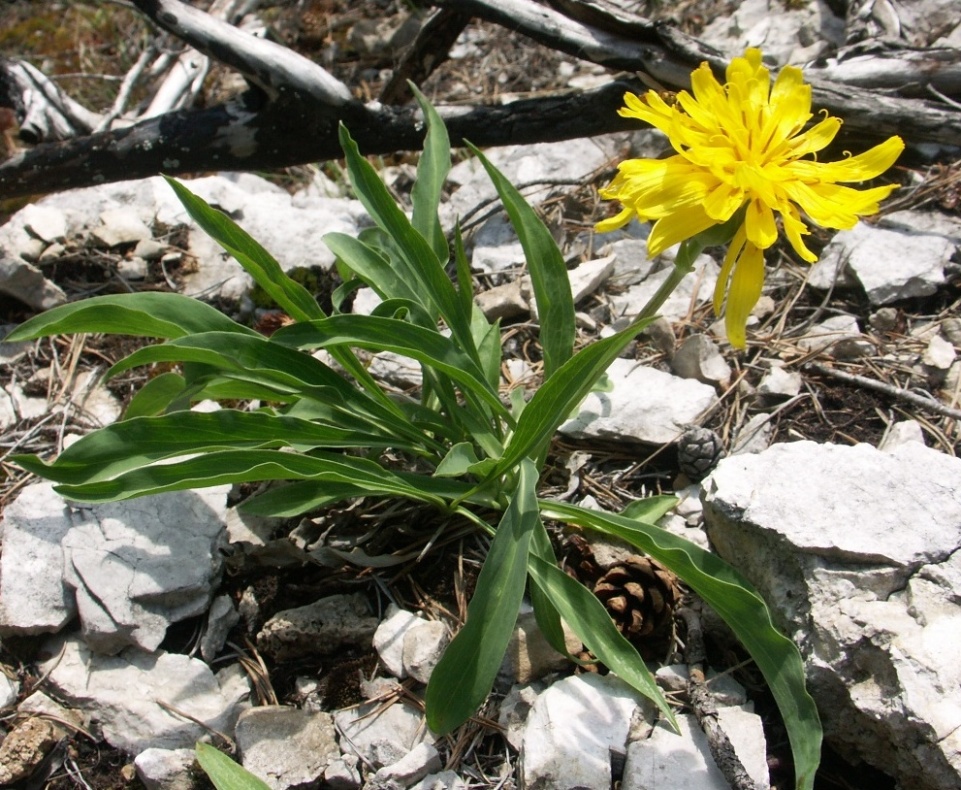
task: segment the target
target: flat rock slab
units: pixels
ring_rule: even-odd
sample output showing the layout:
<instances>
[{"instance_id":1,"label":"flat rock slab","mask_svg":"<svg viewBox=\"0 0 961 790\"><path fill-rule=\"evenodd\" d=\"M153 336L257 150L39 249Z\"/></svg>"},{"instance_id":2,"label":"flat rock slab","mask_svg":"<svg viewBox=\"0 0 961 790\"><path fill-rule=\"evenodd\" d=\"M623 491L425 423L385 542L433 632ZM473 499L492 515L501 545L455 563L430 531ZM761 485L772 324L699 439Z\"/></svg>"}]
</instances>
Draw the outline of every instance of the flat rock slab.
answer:
<instances>
[{"instance_id":1,"label":"flat rock slab","mask_svg":"<svg viewBox=\"0 0 961 790\"><path fill-rule=\"evenodd\" d=\"M685 379L651 368L640 365L632 360L616 359L607 372L613 388L610 392L592 392L582 403L576 416L560 426L560 432L575 438L626 440L656 445L674 441L692 424L696 424L698 417L716 402L717 397L713 388L692 379Z\"/></svg>"},{"instance_id":2,"label":"flat rock slab","mask_svg":"<svg viewBox=\"0 0 961 790\"><path fill-rule=\"evenodd\" d=\"M202 613L207 609L222 567L221 545L225 540L224 525L227 487L221 486L200 491L174 492L123 502L81 507L69 507L47 482L28 486L5 511L0 590L0 628L6 634L31 634L58 631L78 612L85 639L94 650L113 654L133 644L149 651L160 645L170 624Z\"/></svg>"},{"instance_id":3,"label":"flat rock slab","mask_svg":"<svg viewBox=\"0 0 961 790\"><path fill-rule=\"evenodd\" d=\"M52 484L44 482L26 486L14 501L5 506L3 522L3 550L0 554L0 635L25 635L55 632L64 627L77 613L76 603L70 587L63 580L63 556L61 542L74 525L69 508L53 490Z\"/></svg>"},{"instance_id":4,"label":"flat rock slab","mask_svg":"<svg viewBox=\"0 0 961 790\"><path fill-rule=\"evenodd\" d=\"M232 733L238 715L249 705L250 686L245 673L238 663L214 674L205 662L185 656L161 651L150 653L131 647L115 657L94 654L78 637L53 639L47 646L47 652L54 657L41 666L57 696L72 707L86 712L110 745L130 754L137 754L149 748L171 749L190 748L211 730Z\"/></svg>"},{"instance_id":5,"label":"flat rock slab","mask_svg":"<svg viewBox=\"0 0 961 790\"><path fill-rule=\"evenodd\" d=\"M828 740L853 761L865 760L893 776L904 786L924 790L961 788L961 672L956 653L961 640L961 502L961 461L912 441L885 453L868 445L842 446L798 442L777 445L757 454L736 456L723 460L705 484L705 516L708 535L719 554L737 567L759 590L779 622L797 642L805 659L809 690L818 702Z\"/></svg>"},{"instance_id":6,"label":"flat rock slab","mask_svg":"<svg viewBox=\"0 0 961 790\"><path fill-rule=\"evenodd\" d=\"M552 788L556 790L579 788L607 788L612 786L612 753L626 754L628 733L633 715L640 702L640 694L614 675L584 674L559 680L538 696L528 717L524 731L522 750L522 786L530 788Z\"/></svg>"},{"instance_id":7,"label":"flat rock slab","mask_svg":"<svg viewBox=\"0 0 961 790\"><path fill-rule=\"evenodd\" d=\"M244 711L237 722L236 739L244 768L263 780L274 790L279 790L316 781L322 776L330 760L340 755L332 716L324 712L309 712L286 706L263 706Z\"/></svg>"}]
</instances>

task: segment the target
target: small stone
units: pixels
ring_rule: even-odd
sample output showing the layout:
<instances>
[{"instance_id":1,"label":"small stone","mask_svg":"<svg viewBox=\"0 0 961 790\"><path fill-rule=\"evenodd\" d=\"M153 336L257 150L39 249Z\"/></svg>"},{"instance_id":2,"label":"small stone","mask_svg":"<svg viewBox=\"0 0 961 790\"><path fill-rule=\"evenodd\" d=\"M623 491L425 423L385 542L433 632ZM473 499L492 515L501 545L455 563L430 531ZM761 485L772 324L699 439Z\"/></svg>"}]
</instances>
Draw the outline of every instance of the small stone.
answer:
<instances>
[{"instance_id":1,"label":"small stone","mask_svg":"<svg viewBox=\"0 0 961 790\"><path fill-rule=\"evenodd\" d=\"M341 743L345 753L352 753L378 768L395 763L400 760L421 742L434 743L434 735L425 727L423 714L408 702L399 701L385 707L382 702L369 702L354 708L339 711L333 714L337 728L342 734Z\"/></svg>"},{"instance_id":2,"label":"small stone","mask_svg":"<svg viewBox=\"0 0 961 790\"><path fill-rule=\"evenodd\" d=\"M790 371L780 366L774 366L764 375L758 385L757 391L760 396L773 396L779 398L788 398L793 397L799 393L803 384L801 374L797 371Z\"/></svg>"},{"instance_id":3,"label":"small stone","mask_svg":"<svg viewBox=\"0 0 961 790\"><path fill-rule=\"evenodd\" d=\"M205 661L212 662L223 647L230 631L240 620L240 615L233 603L232 599L227 595L220 595L213 601L207 614L207 624L201 640L201 654Z\"/></svg>"},{"instance_id":4,"label":"small stone","mask_svg":"<svg viewBox=\"0 0 961 790\"><path fill-rule=\"evenodd\" d=\"M924 434L920 423L915 420L903 420L890 425L886 431L879 445L878 449L884 452L893 452L900 447L910 442L924 444Z\"/></svg>"},{"instance_id":5,"label":"small stone","mask_svg":"<svg viewBox=\"0 0 961 790\"><path fill-rule=\"evenodd\" d=\"M67 218L63 211L57 208L31 203L24 207L22 211L24 226L32 235L46 243L62 242L68 233Z\"/></svg>"},{"instance_id":6,"label":"small stone","mask_svg":"<svg viewBox=\"0 0 961 790\"><path fill-rule=\"evenodd\" d=\"M147 790L195 790L200 786L199 775L200 769L196 762L196 756L193 749L181 749L171 750L152 748L139 753L134 760L136 774Z\"/></svg>"},{"instance_id":7,"label":"small stone","mask_svg":"<svg viewBox=\"0 0 961 790\"><path fill-rule=\"evenodd\" d=\"M407 790L468 790L468 783L454 771L448 770L437 773L428 775L415 784L410 786Z\"/></svg>"},{"instance_id":8,"label":"small stone","mask_svg":"<svg viewBox=\"0 0 961 790\"><path fill-rule=\"evenodd\" d=\"M358 768L359 760L357 756L352 754L344 754L331 760L324 774L324 779L328 788L332 790L354 790L361 787L362 781Z\"/></svg>"},{"instance_id":9,"label":"small stone","mask_svg":"<svg viewBox=\"0 0 961 790\"><path fill-rule=\"evenodd\" d=\"M391 783L405 787L419 781L429 774L438 771L443 767L438 751L431 743L419 743L409 753L395 763L383 767L376 771L369 784L375 788L379 786L386 786Z\"/></svg>"},{"instance_id":10,"label":"small stone","mask_svg":"<svg viewBox=\"0 0 961 790\"><path fill-rule=\"evenodd\" d=\"M290 661L310 655L332 655L348 647L368 646L378 625L377 619L370 614L366 598L362 593L331 595L308 605L280 612L271 617L257 636L257 644L259 649L278 661Z\"/></svg>"},{"instance_id":11,"label":"small stone","mask_svg":"<svg viewBox=\"0 0 961 790\"><path fill-rule=\"evenodd\" d=\"M117 272L119 276L126 280L142 280L146 278L148 273L148 264L146 260L137 256L133 256L130 258L119 261L117 265Z\"/></svg>"},{"instance_id":12,"label":"small stone","mask_svg":"<svg viewBox=\"0 0 961 790\"><path fill-rule=\"evenodd\" d=\"M487 319L491 321L512 318L530 313L531 307L525 294L521 280L517 279L480 292L475 296L475 300Z\"/></svg>"},{"instance_id":13,"label":"small stone","mask_svg":"<svg viewBox=\"0 0 961 790\"><path fill-rule=\"evenodd\" d=\"M856 317L849 315L839 315L829 318L812 328L802 337L797 340L798 346L807 352L819 352L827 350L840 341L849 338L860 338L860 333Z\"/></svg>"},{"instance_id":14,"label":"small stone","mask_svg":"<svg viewBox=\"0 0 961 790\"><path fill-rule=\"evenodd\" d=\"M27 237L22 240L17 249L20 258L24 261L32 263L38 262L41 256L48 246L45 242L37 238L31 237Z\"/></svg>"},{"instance_id":15,"label":"small stone","mask_svg":"<svg viewBox=\"0 0 961 790\"><path fill-rule=\"evenodd\" d=\"M511 683L526 684L543 677L551 672L563 669L571 664L567 656L557 652L548 642L537 624L533 610L521 611L518 616L514 631L509 642L499 674L501 679ZM566 645L569 652L574 653L581 649L581 642L572 632L565 630Z\"/></svg>"},{"instance_id":16,"label":"small stone","mask_svg":"<svg viewBox=\"0 0 961 790\"><path fill-rule=\"evenodd\" d=\"M706 334L694 334L685 339L675 354L671 363L672 371L683 378L695 379L709 385L724 387L729 383L733 371L723 357L718 347Z\"/></svg>"},{"instance_id":17,"label":"small stone","mask_svg":"<svg viewBox=\"0 0 961 790\"><path fill-rule=\"evenodd\" d=\"M66 505L54 491L51 483L41 482L26 486L15 499L6 506L3 519L3 551L0 555L0 635L20 634L25 635L59 631L77 614L76 602L70 588L63 582L64 560L61 542L74 525Z\"/></svg>"},{"instance_id":18,"label":"small stone","mask_svg":"<svg viewBox=\"0 0 961 790\"><path fill-rule=\"evenodd\" d=\"M378 626L373 636L373 646L383 664L392 675L399 679L403 679L407 676L403 661L404 645L404 638L409 630L418 622L418 618L413 613L399 608L392 604L387 608L387 616Z\"/></svg>"},{"instance_id":19,"label":"small stone","mask_svg":"<svg viewBox=\"0 0 961 790\"><path fill-rule=\"evenodd\" d=\"M39 256L38 263L42 265L51 263L60 259L65 254L66 250L65 245L58 243L53 243L46 247Z\"/></svg>"},{"instance_id":20,"label":"small stone","mask_svg":"<svg viewBox=\"0 0 961 790\"><path fill-rule=\"evenodd\" d=\"M611 754L625 751L632 717L640 702L640 695L614 675L585 674L566 678L553 684L536 699L524 730L522 753L522 787L609 788L613 782Z\"/></svg>"},{"instance_id":21,"label":"small stone","mask_svg":"<svg viewBox=\"0 0 961 790\"><path fill-rule=\"evenodd\" d=\"M760 452L768 447L773 433L770 414L760 413L752 416L738 431L730 452L731 455Z\"/></svg>"},{"instance_id":22,"label":"small stone","mask_svg":"<svg viewBox=\"0 0 961 790\"><path fill-rule=\"evenodd\" d=\"M322 777L330 761L340 755L332 716L328 713L310 713L291 707L274 705L252 708L243 712L238 719L235 735L244 768L262 779L274 790L286 790L290 787L317 781Z\"/></svg>"},{"instance_id":23,"label":"small stone","mask_svg":"<svg viewBox=\"0 0 961 790\"><path fill-rule=\"evenodd\" d=\"M4 672L0 672L0 709L10 708L16 700L19 694L20 688L19 682L7 676Z\"/></svg>"},{"instance_id":24,"label":"small stone","mask_svg":"<svg viewBox=\"0 0 961 790\"><path fill-rule=\"evenodd\" d=\"M46 756L64 735L66 730L52 722L38 717L32 717L19 722L6 735L0 746L0 785L5 786L28 778L40 765Z\"/></svg>"},{"instance_id":25,"label":"small stone","mask_svg":"<svg viewBox=\"0 0 961 790\"><path fill-rule=\"evenodd\" d=\"M160 259L167 247L166 245L152 238L145 238L138 241L133 251L133 255L147 261L155 261Z\"/></svg>"},{"instance_id":26,"label":"small stone","mask_svg":"<svg viewBox=\"0 0 961 790\"><path fill-rule=\"evenodd\" d=\"M897 326L899 314L897 309L892 307L882 307L869 316L869 325L880 332L890 332Z\"/></svg>"},{"instance_id":27,"label":"small stone","mask_svg":"<svg viewBox=\"0 0 961 790\"><path fill-rule=\"evenodd\" d=\"M509 744L519 751L522 745L524 727L530 712L538 696L544 689L542 684L536 683L526 685L514 684L499 705L498 714L498 724L502 729Z\"/></svg>"},{"instance_id":28,"label":"small stone","mask_svg":"<svg viewBox=\"0 0 961 790\"><path fill-rule=\"evenodd\" d=\"M945 338L956 347L961 347L961 318L955 317L948 317L942 323L941 330Z\"/></svg>"},{"instance_id":29,"label":"small stone","mask_svg":"<svg viewBox=\"0 0 961 790\"><path fill-rule=\"evenodd\" d=\"M958 356L952 344L939 335L934 335L922 355L922 363L927 367L942 371L948 370Z\"/></svg>"},{"instance_id":30,"label":"small stone","mask_svg":"<svg viewBox=\"0 0 961 790\"><path fill-rule=\"evenodd\" d=\"M101 212L100 218L103 224L91 231L91 236L108 248L152 238L152 232L140 217L138 210L132 207L122 207Z\"/></svg>"},{"instance_id":31,"label":"small stone","mask_svg":"<svg viewBox=\"0 0 961 790\"><path fill-rule=\"evenodd\" d=\"M439 661L451 639L450 631L444 623L436 620L425 621L418 618L418 622L405 633L403 644L403 664L407 674L422 683L428 683L431 673Z\"/></svg>"}]
</instances>

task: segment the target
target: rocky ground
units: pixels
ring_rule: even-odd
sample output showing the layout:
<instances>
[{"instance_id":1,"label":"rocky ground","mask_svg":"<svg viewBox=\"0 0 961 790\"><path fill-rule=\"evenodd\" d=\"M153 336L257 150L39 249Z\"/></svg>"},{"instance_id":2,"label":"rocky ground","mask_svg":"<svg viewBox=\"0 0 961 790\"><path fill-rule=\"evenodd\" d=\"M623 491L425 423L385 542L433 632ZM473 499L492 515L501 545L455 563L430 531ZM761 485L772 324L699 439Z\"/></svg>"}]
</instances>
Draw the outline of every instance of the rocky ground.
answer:
<instances>
[{"instance_id":1,"label":"rocky ground","mask_svg":"<svg viewBox=\"0 0 961 790\"><path fill-rule=\"evenodd\" d=\"M485 543L467 528L409 506L359 503L294 524L244 523L230 507L243 492L216 491L69 513L49 490L4 461L0 707L6 711L0 766L22 787L116 787L180 775L188 746L206 732L221 746L235 742L247 765L280 786L514 787L570 771L575 747L583 786L646 787L659 755L674 753L687 769L702 757L693 731L682 741L626 732L637 702L609 675L581 672L538 649L536 635L523 618L498 690L480 716L451 737L435 741L421 726L420 695L436 654L462 620ZM709 255L661 313L663 317L612 369L613 391L592 396L560 433L545 494L615 509L648 492L678 492L683 501L664 526L713 547L757 584L804 655L830 738L818 787L958 787L959 678L952 658L958 623L961 450L961 162L957 148L910 148L891 176L903 185L876 220L817 239L821 261L813 268L797 262L786 247L771 253L765 295L755 311L745 353L730 348L709 306L718 264ZM270 314L239 268L192 227L162 180L79 191L5 207L0 247L41 267L50 284L70 296L157 288L199 295L253 323ZM664 140L644 130L592 140L494 151L493 159L540 207L570 260L584 343L602 335L645 302L670 262L647 260L642 226L601 237L590 230L607 209L595 195L622 156L658 156ZM101 386L96 375L132 348L128 340L88 337L0 348L2 452L54 452L67 436L116 419L141 381L132 374ZM321 233L358 231L366 221L333 162L262 176L203 176L190 187L232 214L289 269L300 269L322 300L336 284ZM62 84L94 106L111 102L108 76L131 64L144 30L124 6L79 3L43 14L32 3L9 3L2 10L0 52L36 57L48 72L70 72ZM505 389L536 385L536 333L521 276L518 246L482 178L466 158L453 172L448 216L466 218L479 298L487 311L503 315L515 357L505 368ZM390 65L382 48L410 11L399 3L264 3L263 16L289 44L323 57L361 96L376 95ZM483 24L472 27L426 89L448 101L593 84L604 72ZM734 55L754 33L782 64L816 44L828 49L844 41L844 22L823 5L761 6L750 1L737 5L687 3L669 11L684 28ZM705 613L716 692L746 766L790 787L789 751L768 694L740 650ZM557 535L573 569L622 609L664 619L664 612L630 591L670 585L639 557ZM635 633L639 650L660 666L659 681L684 699L683 649L670 626L654 641ZM370 369L399 388L417 389L418 371L385 354ZM378 162L399 196L410 186L411 156ZM3 298L3 323L14 325L31 313L21 301ZM552 741L541 737L547 720L573 722ZM230 82L215 69L206 88L212 98ZM191 522L189 542L169 525ZM929 46L951 30L927 30ZM703 761L705 783L717 779Z\"/></svg>"}]
</instances>

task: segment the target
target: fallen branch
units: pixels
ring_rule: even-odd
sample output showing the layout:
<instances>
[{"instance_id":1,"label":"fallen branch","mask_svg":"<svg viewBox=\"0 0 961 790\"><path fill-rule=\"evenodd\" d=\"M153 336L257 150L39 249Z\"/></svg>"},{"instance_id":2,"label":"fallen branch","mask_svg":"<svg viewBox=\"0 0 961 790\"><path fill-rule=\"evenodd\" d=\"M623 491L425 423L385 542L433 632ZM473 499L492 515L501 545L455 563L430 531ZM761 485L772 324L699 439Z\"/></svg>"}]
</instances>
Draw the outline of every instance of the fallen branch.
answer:
<instances>
[{"instance_id":1,"label":"fallen branch","mask_svg":"<svg viewBox=\"0 0 961 790\"><path fill-rule=\"evenodd\" d=\"M961 410L949 407L929 395L923 395L907 390L873 379L855 374L851 374L817 363L809 363L805 367L832 378L861 387L885 394L895 399L907 402L950 418L961 419Z\"/></svg>"}]
</instances>

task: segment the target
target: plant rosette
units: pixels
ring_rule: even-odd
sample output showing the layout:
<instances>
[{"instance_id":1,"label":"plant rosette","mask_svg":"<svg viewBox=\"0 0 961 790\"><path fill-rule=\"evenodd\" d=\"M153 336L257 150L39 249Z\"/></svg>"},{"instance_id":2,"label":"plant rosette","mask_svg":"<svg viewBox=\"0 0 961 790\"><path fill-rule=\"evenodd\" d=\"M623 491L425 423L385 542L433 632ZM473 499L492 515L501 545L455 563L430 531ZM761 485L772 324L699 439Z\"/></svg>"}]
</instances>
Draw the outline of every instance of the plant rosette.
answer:
<instances>
[{"instance_id":1,"label":"plant rosette","mask_svg":"<svg viewBox=\"0 0 961 790\"><path fill-rule=\"evenodd\" d=\"M804 133L811 99L796 70L783 69L773 87L755 49L732 63L723 87L703 67L694 73L694 96L681 93L675 106L629 96L625 111L664 130L679 153L668 160L628 160L603 195L625 206L602 230L638 217L655 220L650 251L681 241L672 275L628 328L574 352L575 314L565 262L550 232L514 186L476 149L523 246L540 323L544 381L527 400L515 393L507 404L500 398L501 330L474 303L471 274L458 227L450 244L437 215L451 161L449 138L440 116L418 91L427 133L407 216L343 126L339 132L352 187L375 223L357 237L332 232L325 237L344 279L328 316L304 287L285 274L275 259L234 222L172 179L167 179L193 219L246 269L256 283L292 320L267 338L193 298L164 292L101 296L53 309L22 324L6 339L25 340L62 333L95 332L145 336L162 341L136 351L110 368L107 375L160 362L175 368L152 378L132 399L122 420L83 437L49 463L29 454L12 459L22 467L57 483L57 491L71 500L100 502L213 485L283 481L240 504L244 511L290 518L356 497L405 498L465 517L490 536L490 545L462 626L433 672L425 694L427 722L438 735L452 731L478 710L493 686L525 595L529 595L540 627L553 647L566 654L562 619L597 659L653 702L675 728L674 714L634 646L620 634L600 600L559 568L545 519L623 539L673 571L727 622L760 668L781 710L793 751L799 788L811 788L820 757L821 728L796 645L777 631L764 602L746 579L721 559L655 524L676 503L672 496L636 500L623 513L607 513L537 497L539 476L556 430L601 380L607 368L651 319L706 245L732 242L722 278L730 276L728 332L746 316L740 304L761 287L755 251L771 246L772 211L780 211L788 238L800 253L797 204L814 220L836 228L875 208L888 186L860 193L832 183L877 172L901 141L831 166L800 158L833 136L827 119ZM356 352L393 352L419 363L424 377L419 399L394 396L370 375ZM363 284L383 300L370 316L338 312L344 297ZM260 405L202 413L189 408L204 398ZM730 126L728 114L740 112L742 127ZM500 512L496 525L479 514ZM324 348L337 369L318 358Z\"/></svg>"}]
</instances>

